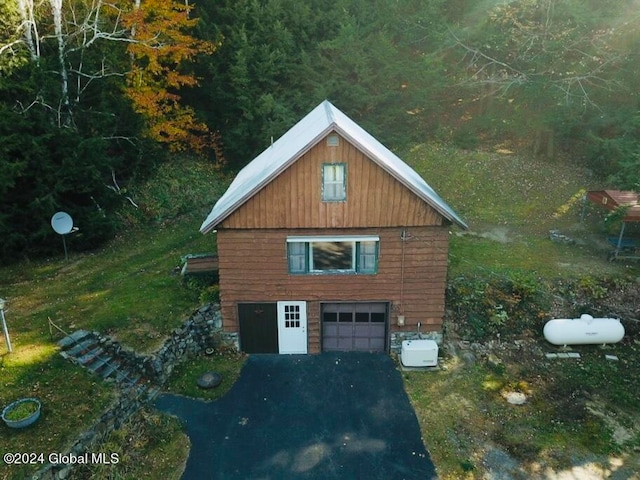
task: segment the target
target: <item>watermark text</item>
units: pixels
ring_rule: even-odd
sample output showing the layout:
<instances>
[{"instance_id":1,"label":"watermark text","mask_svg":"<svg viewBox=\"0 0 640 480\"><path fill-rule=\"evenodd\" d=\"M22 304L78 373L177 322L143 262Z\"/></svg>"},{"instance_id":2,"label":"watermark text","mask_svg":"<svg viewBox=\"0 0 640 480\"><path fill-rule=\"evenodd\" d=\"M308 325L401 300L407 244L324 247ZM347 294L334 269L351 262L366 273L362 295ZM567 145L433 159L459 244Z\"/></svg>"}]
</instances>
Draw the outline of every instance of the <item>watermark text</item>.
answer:
<instances>
[{"instance_id":1,"label":"watermark text","mask_svg":"<svg viewBox=\"0 0 640 480\"><path fill-rule=\"evenodd\" d=\"M50 463L53 464L76 465L85 464L85 465L94 464L106 465L113 464L118 464L120 460L118 453L109 453L101 452L97 453L87 452L79 454L67 453L57 453L55 452L46 454L42 453L26 452L8 452L3 454L3 460L6 465L30 465Z\"/></svg>"}]
</instances>

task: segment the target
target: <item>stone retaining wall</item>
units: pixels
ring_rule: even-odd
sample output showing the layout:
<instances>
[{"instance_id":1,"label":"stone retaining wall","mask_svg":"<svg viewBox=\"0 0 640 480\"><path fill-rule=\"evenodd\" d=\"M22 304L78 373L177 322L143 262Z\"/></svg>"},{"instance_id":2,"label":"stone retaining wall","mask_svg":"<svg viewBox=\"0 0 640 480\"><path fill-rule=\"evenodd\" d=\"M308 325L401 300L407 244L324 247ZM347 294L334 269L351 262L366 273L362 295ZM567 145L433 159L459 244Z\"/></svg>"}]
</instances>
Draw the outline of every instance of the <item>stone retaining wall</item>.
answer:
<instances>
[{"instance_id":1,"label":"stone retaining wall","mask_svg":"<svg viewBox=\"0 0 640 480\"><path fill-rule=\"evenodd\" d=\"M86 452L90 453L99 451L99 446L111 432L119 428L136 412L147 402L146 387L142 386L135 386L125 392L121 392L105 413L95 422L91 428L80 435L71 448L66 451L63 456L69 456L74 459L80 457ZM32 480L62 480L67 478L75 466L74 464L48 464L31 477Z\"/></svg>"},{"instance_id":2,"label":"stone retaining wall","mask_svg":"<svg viewBox=\"0 0 640 480\"><path fill-rule=\"evenodd\" d=\"M151 355L141 355L108 337L100 337L101 347L109 354L120 359L129 371L140 374L143 378L161 386L166 382L176 365L188 358L197 355L206 349L217 347L222 343L226 343L226 335L221 331L222 321L218 304L208 304L195 311L180 327L175 329L164 343L161 348Z\"/></svg>"},{"instance_id":3,"label":"stone retaining wall","mask_svg":"<svg viewBox=\"0 0 640 480\"><path fill-rule=\"evenodd\" d=\"M136 412L153 398L159 387L166 382L176 365L191 357L198 355L208 348L214 348L228 342L237 348L237 335L228 335L221 331L221 316L218 304L204 305L191 315L179 328L175 329L159 350L152 355L145 356L123 346L109 337L95 333L100 339L101 348L121 361L124 368L133 373L138 373L147 381L119 391L117 397L111 405L89 429L80 435L76 441L66 453L73 457L78 457L87 452L97 452L100 445L112 431L118 429ZM32 476L32 480L62 480L68 477L74 465L58 465L48 464Z\"/></svg>"},{"instance_id":4,"label":"stone retaining wall","mask_svg":"<svg viewBox=\"0 0 640 480\"><path fill-rule=\"evenodd\" d=\"M421 333L417 332L391 332L390 347L391 353L400 354L403 340L417 340L422 339L435 341L441 347L443 340L443 332L429 332Z\"/></svg>"}]
</instances>

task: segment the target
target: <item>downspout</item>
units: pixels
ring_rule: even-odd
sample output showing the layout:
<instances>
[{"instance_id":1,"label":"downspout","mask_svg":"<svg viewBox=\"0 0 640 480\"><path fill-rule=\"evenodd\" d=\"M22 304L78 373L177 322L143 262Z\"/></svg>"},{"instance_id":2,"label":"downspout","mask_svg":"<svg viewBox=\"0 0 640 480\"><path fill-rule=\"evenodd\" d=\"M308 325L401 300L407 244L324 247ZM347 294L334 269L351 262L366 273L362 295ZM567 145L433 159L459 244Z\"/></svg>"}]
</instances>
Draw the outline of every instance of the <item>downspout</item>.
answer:
<instances>
[{"instance_id":1,"label":"downspout","mask_svg":"<svg viewBox=\"0 0 640 480\"><path fill-rule=\"evenodd\" d=\"M405 243L408 237L404 227L401 234L401 275L400 284L401 282L400 289L400 303L399 316L404 316L404 305L403 301L404 293L404 280L405 258Z\"/></svg>"}]
</instances>

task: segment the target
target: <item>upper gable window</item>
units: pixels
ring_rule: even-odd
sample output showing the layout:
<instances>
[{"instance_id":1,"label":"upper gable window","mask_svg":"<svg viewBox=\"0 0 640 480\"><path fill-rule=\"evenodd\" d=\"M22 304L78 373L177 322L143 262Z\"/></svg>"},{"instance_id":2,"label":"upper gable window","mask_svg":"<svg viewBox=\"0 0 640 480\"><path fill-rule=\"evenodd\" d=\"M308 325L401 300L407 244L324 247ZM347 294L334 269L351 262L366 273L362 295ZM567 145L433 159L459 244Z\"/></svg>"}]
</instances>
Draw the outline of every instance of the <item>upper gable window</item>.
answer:
<instances>
[{"instance_id":1,"label":"upper gable window","mask_svg":"<svg viewBox=\"0 0 640 480\"><path fill-rule=\"evenodd\" d=\"M331 164L323 164L322 171L322 200L326 202L337 202L346 200L346 163L333 163Z\"/></svg>"}]
</instances>

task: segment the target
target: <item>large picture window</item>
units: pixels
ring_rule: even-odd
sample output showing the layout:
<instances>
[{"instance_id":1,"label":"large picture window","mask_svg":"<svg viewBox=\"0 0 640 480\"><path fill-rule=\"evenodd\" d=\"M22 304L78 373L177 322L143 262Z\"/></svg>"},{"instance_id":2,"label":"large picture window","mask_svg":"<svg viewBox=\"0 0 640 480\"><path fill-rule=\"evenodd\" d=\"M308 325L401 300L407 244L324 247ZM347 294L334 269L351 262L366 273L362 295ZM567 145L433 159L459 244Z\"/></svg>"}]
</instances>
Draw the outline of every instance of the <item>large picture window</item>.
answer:
<instances>
[{"instance_id":1,"label":"large picture window","mask_svg":"<svg viewBox=\"0 0 640 480\"><path fill-rule=\"evenodd\" d=\"M350 273L373 274L377 273L378 253L379 238L374 236L361 236L357 237L287 237L287 251L289 272L293 274L329 274Z\"/></svg>"}]
</instances>

